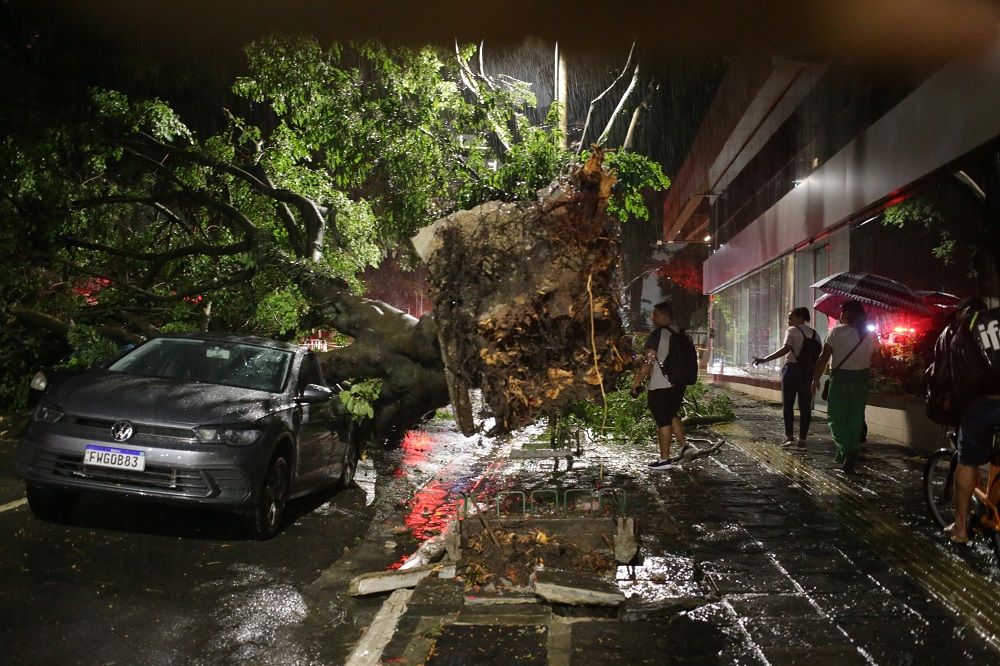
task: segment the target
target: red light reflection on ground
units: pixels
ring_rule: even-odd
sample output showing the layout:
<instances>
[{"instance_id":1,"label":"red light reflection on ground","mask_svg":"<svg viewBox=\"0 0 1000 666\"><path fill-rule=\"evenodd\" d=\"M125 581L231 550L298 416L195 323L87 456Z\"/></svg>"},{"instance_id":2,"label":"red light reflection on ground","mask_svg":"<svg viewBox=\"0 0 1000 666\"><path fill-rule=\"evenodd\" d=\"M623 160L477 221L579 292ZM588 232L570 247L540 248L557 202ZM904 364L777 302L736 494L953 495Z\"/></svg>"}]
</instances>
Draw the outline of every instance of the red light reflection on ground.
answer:
<instances>
[{"instance_id":1,"label":"red light reflection on ground","mask_svg":"<svg viewBox=\"0 0 1000 666\"><path fill-rule=\"evenodd\" d=\"M451 484L445 486L439 479L435 479L416 492L408 504L410 510L405 517L405 522L413 536L421 542L444 530L448 521L454 513L460 501L458 497L448 500L451 493ZM435 439L430 434L420 431L411 431L406 434L402 443L403 457L401 471L419 466L428 461L429 455L436 443Z\"/></svg>"},{"instance_id":2,"label":"red light reflection on ground","mask_svg":"<svg viewBox=\"0 0 1000 666\"><path fill-rule=\"evenodd\" d=\"M462 501L462 493L470 494L483 482L484 475L472 476L472 469L459 474L445 473L453 463L448 462L435 473L435 478L417 491L408 503L408 511L404 518L406 526L413 536L421 543L445 530L449 521L454 517ZM433 435L420 431L409 431L402 441L403 456L402 465L395 472L396 476L405 475L411 469L429 461L431 452L437 443ZM407 560L406 556L389 568L397 569ZM490 466L490 471L503 462L497 461Z\"/></svg>"}]
</instances>

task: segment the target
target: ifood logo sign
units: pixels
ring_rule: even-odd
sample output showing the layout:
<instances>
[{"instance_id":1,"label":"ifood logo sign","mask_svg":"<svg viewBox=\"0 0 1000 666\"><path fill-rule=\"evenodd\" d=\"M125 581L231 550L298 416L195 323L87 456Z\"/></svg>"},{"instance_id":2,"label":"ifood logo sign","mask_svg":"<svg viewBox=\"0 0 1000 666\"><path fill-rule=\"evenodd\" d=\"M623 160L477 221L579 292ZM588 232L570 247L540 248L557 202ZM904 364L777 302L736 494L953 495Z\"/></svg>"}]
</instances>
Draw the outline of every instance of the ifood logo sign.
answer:
<instances>
[{"instance_id":1,"label":"ifood logo sign","mask_svg":"<svg viewBox=\"0 0 1000 666\"><path fill-rule=\"evenodd\" d=\"M1000 322L995 319L986 324L981 323L977 325L977 330L980 336L981 342L985 350L1000 350Z\"/></svg>"}]
</instances>

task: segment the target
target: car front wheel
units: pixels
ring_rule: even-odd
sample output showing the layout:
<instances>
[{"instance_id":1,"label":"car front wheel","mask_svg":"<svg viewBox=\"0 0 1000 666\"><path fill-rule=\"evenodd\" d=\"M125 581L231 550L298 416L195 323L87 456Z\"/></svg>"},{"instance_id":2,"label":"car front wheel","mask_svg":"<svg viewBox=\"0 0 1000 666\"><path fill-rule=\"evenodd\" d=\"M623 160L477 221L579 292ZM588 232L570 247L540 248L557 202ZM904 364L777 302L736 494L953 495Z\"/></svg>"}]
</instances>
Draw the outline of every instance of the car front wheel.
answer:
<instances>
[{"instance_id":1,"label":"car front wheel","mask_svg":"<svg viewBox=\"0 0 1000 666\"><path fill-rule=\"evenodd\" d=\"M38 517L44 520L54 522L61 522L66 520L73 509L76 505L80 495L73 492L50 488L45 488L28 485L26 489L27 502L31 511Z\"/></svg>"},{"instance_id":2,"label":"car front wheel","mask_svg":"<svg viewBox=\"0 0 1000 666\"><path fill-rule=\"evenodd\" d=\"M267 540L275 536L280 530L284 520L289 491L289 469L286 459L278 453L273 459L268 469L255 510L250 518L251 522L251 532L253 537L260 540Z\"/></svg>"},{"instance_id":3,"label":"car front wheel","mask_svg":"<svg viewBox=\"0 0 1000 666\"><path fill-rule=\"evenodd\" d=\"M360 456L359 456L357 444L349 440L345 447L344 458L342 462L342 466L341 475L339 479L339 484L341 488L349 488L353 484L356 474L358 463Z\"/></svg>"}]
</instances>

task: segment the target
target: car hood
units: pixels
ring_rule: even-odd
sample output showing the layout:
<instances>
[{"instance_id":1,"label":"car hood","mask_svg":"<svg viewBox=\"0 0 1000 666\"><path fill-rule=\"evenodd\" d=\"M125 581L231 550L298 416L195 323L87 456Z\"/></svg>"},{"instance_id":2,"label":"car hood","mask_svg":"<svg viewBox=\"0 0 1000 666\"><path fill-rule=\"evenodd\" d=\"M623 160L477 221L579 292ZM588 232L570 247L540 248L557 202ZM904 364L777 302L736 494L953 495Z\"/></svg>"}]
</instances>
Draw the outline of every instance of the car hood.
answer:
<instances>
[{"instance_id":1,"label":"car hood","mask_svg":"<svg viewBox=\"0 0 1000 666\"><path fill-rule=\"evenodd\" d=\"M188 425L233 423L257 420L269 414L291 407L293 403L288 396L242 388L157 378L142 377L104 371L98 371L70 379L57 387L47 400L69 414L100 419L125 419L146 423Z\"/></svg>"}]
</instances>

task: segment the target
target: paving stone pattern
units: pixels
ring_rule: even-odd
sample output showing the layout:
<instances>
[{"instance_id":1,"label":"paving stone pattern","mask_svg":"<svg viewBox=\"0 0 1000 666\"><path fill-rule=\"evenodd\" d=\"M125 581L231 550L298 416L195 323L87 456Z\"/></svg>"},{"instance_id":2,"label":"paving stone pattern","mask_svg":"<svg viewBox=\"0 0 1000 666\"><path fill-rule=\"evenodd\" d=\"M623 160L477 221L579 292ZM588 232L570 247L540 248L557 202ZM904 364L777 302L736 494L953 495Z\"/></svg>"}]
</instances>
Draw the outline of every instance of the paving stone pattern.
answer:
<instances>
[{"instance_id":1,"label":"paving stone pattern","mask_svg":"<svg viewBox=\"0 0 1000 666\"><path fill-rule=\"evenodd\" d=\"M718 430L729 442L717 453L662 474L645 470L654 448L594 445L568 469L564 461L509 460L497 469L491 486L497 489L620 487L627 493L628 512L641 523L644 567L619 569L619 584L626 594L658 600L703 596L707 601L694 610L632 622L531 603L474 606L455 583L422 582L383 658L383 663L545 663L554 665L635 664L914 664L1000 664L1000 632L990 633L1000 620L1000 579L994 556L985 546L959 549L946 543L922 507L920 484L923 455L892 443L868 442L857 476L845 477L832 462L833 444L822 421L816 424L806 452L780 450L782 426L778 407L736 396L737 423ZM981 594L963 607L970 587ZM436 600L421 604L421 593Z\"/></svg>"}]
</instances>

